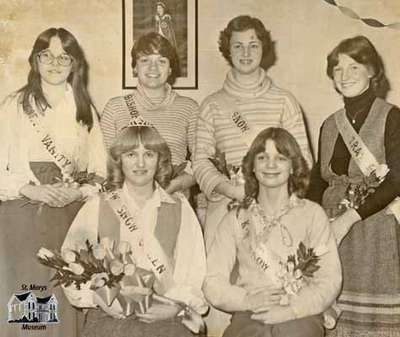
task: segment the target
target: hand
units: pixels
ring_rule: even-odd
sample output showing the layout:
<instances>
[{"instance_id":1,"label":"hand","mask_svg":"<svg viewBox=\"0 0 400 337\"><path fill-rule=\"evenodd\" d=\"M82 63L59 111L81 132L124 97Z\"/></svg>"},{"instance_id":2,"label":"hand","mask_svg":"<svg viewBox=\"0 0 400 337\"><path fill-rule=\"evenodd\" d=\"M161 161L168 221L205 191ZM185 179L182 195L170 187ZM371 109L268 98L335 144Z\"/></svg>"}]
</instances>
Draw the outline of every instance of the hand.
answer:
<instances>
[{"instance_id":1,"label":"hand","mask_svg":"<svg viewBox=\"0 0 400 337\"><path fill-rule=\"evenodd\" d=\"M348 233L355 222L359 221L361 219L358 213L353 209L348 209L345 213L341 215L334 219L331 223L331 228L334 234L336 241L337 245L340 245L340 243L343 239Z\"/></svg>"},{"instance_id":2,"label":"hand","mask_svg":"<svg viewBox=\"0 0 400 337\"><path fill-rule=\"evenodd\" d=\"M179 306L170 304L161 304L157 303L155 304L153 303L151 307L145 312L147 313L139 314L137 312L136 316L142 321L147 323L151 323L157 321L166 320L175 317L181 309Z\"/></svg>"},{"instance_id":3,"label":"hand","mask_svg":"<svg viewBox=\"0 0 400 337\"><path fill-rule=\"evenodd\" d=\"M236 185L238 186L233 186L233 199L235 199L239 201L241 201L243 200L245 196L244 185Z\"/></svg>"},{"instance_id":4,"label":"hand","mask_svg":"<svg viewBox=\"0 0 400 337\"><path fill-rule=\"evenodd\" d=\"M281 297L284 293L283 289L276 286L270 285L271 286L260 287L254 288L247 292L247 296L245 297L246 305L245 311L246 310L255 312L259 312L269 310L270 308L279 304Z\"/></svg>"},{"instance_id":5,"label":"hand","mask_svg":"<svg viewBox=\"0 0 400 337\"><path fill-rule=\"evenodd\" d=\"M61 187L58 185L33 185L27 184L20 189L20 193L26 197L32 200L42 202L52 207L63 207L68 204L78 199L82 196L81 192L77 189Z\"/></svg>"},{"instance_id":6,"label":"hand","mask_svg":"<svg viewBox=\"0 0 400 337\"><path fill-rule=\"evenodd\" d=\"M278 305L273 307L268 311L252 314L251 319L263 322L265 324L276 324L292 320L296 318L294 313L291 307L289 306L280 306Z\"/></svg>"},{"instance_id":7,"label":"hand","mask_svg":"<svg viewBox=\"0 0 400 337\"><path fill-rule=\"evenodd\" d=\"M117 319L122 319L126 317L123 313L122 309L117 301L114 301L111 306L108 306L99 295L95 292L94 291L93 298L93 302L98 306L106 313L111 316Z\"/></svg>"}]
</instances>

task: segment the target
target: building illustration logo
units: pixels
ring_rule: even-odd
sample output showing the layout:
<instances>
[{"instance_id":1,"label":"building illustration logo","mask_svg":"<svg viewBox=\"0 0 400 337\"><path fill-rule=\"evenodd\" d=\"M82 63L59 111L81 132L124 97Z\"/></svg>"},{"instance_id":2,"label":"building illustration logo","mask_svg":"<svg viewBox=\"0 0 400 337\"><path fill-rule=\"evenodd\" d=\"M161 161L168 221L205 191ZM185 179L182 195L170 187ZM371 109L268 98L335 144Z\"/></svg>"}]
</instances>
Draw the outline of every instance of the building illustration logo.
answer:
<instances>
[{"instance_id":1,"label":"building illustration logo","mask_svg":"<svg viewBox=\"0 0 400 337\"><path fill-rule=\"evenodd\" d=\"M54 294L42 298L35 295L32 291L21 293L13 294L8 303L8 323L58 323L59 321L57 312L58 302Z\"/></svg>"}]
</instances>

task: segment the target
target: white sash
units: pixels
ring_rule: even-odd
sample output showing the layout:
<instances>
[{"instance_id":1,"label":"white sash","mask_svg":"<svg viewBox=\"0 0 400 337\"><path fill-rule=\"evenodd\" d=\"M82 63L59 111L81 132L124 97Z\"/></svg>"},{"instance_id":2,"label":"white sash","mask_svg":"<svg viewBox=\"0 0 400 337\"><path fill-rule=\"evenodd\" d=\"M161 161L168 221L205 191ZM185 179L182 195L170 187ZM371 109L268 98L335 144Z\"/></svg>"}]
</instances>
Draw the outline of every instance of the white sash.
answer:
<instances>
[{"instance_id":1,"label":"white sash","mask_svg":"<svg viewBox=\"0 0 400 337\"><path fill-rule=\"evenodd\" d=\"M249 149L253 141L258 134L263 128L255 128L251 126L248 122L240 113L237 107L235 102L224 92L220 91L217 96L217 101L221 106L221 110L226 110L230 115L230 120L240 136L240 138L247 147Z\"/></svg>"},{"instance_id":2,"label":"white sash","mask_svg":"<svg viewBox=\"0 0 400 337\"><path fill-rule=\"evenodd\" d=\"M41 122L39 114L33 109L32 105L35 102L31 102L26 112L28 117L28 119L43 146L47 152L52 158L55 164L59 167L61 171L63 176L69 176L74 172L75 166L73 160L69 158L60 150L52 136L47 131Z\"/></svg>"},{"instance_id":3,"label":"white sash","mask_svg":"<svg viewBox=\"0 0 400 337\"><path fill-rule=\"evenodd\" d=\"M260 215L253 212L251 212L249 218L250 226L253 226L254 232L249 229L249 234L250 250L251 256L253 260L259 269L265 274L266 274L271 281L278 286L282 285L278 276L280 265L281 259L278 255L268 248L267 244L262 242L257 242L255 235L261 231L264 226Z\"/></svg>"},{"instance_id":4,"label":"white sash","mask_svg":"<svg viewBox=\"0 0 400 337\"><path fill-rule=\"evenodd\" d=\"M379 163L350 123L347 118L343 109L340 113L335 114L335 120L338 130L342 137L346 146L350 153L354 161L357 165L363 174L367 177L375 170L379 167ZM395 216L396 220L400 223L400 198L398 197L387 206L387 213L391 213Z\"/></svg>"},{"instance_id":5,"label":"white sash","mask_svg":"<svg viewBox=\"0 0 400 337\"><path fill-rule=\"evenodd\" d=\"M114 191L109 193L106 199L120 222L121 226L127 227L131 233L135 234L132 245L133 255L139 256L144 254L150 263L152 270L157 278L164 287L168 289L173 280L172 268L169 263L168 259L158 241L154 236L144 238L142 224L140 224L136 217L136 213L131 213L128 206L123 201L118 191Z\"/></svg>"}]
</instances>

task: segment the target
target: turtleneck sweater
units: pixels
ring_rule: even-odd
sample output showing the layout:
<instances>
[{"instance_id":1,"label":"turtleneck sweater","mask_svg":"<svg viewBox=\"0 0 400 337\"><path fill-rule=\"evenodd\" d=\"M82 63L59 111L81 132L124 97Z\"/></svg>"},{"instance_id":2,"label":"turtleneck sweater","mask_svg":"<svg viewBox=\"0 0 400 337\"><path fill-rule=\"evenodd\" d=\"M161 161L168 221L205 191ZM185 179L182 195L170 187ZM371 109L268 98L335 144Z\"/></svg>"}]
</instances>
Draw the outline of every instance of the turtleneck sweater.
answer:
<instances>
[{"instance_id":1,"label":"turtleneck sweater","mask_svg":"<svg viewBox=\"0 0 400 337\"><path fill-rule=\"evenodd\" d=\"M231 119L232 111L222 105L219 97L222 92L234 101L234 109L245 119L250 127L256 130L271 127L281 127L286 129L296 138L307 161L310 165L312 161L302 115L299 105L293 95L286 91L276 86L261 68L257 80L249 84L243 84L236 79L232 70L227 75L222 89L206 98L201 106L197 123L193 166L195 176L202 190L210 199L216 186L228 179L217 170L209 159L214 157L216 152L225 153L225 158L228 165L240 166L244 155L248 152L248 147L241 137L241 132Z\"/></svg>"},{"instance_id":2,"label":"turtleneck sweater","mask_svg":"<svg viewBox=\"0 0 400 337\"><path fill-rule=\"evenodd\" d=\"M395 105L389 112L386 121L384 139L386 163L390 170L386 178L374 192L365 201L357 210L361 218L364 219L378 212L383 209L396 197L400 194L400 150L400 110ZM354 129L358 134L367 117L376 96L371 87L358 96L348 98L344 96L344 106L347 117ZM340 133L336 141L332 157L330 161L331 168L334 173L338 175L348 175L348 172L351 156ZM312 200L321 203L323 194L329 184L321 177L320 158L320 153L317 162L312 171L311 178L311 182L307 197ZM323 140L319 139L319 149ZM321 131L324 126L323 124L319 133L321 138Z\"/></svg>"},{"instance_id":3,"label":"turtleneck sweater","mask_svg":"<svg viewBox=\"0 0 400 337\"><path fill-rule=\"evenodd\" d=\"M170 149L172 157L172 164L177 165L185 161L188 155L188 150L192 153L192 148L198 110L198 104L190 98L177 94L167 83L166 88L166 95L157 99L148 97L143 87L139 85L132 93L136 108L139 114L147 121L153 125L165 140ZM113 141L121 130L128 125L130 119L130 115L123 95L109 100L104 109L100 121L107 149L110 147Z\"/></svg>"}]
</instances>

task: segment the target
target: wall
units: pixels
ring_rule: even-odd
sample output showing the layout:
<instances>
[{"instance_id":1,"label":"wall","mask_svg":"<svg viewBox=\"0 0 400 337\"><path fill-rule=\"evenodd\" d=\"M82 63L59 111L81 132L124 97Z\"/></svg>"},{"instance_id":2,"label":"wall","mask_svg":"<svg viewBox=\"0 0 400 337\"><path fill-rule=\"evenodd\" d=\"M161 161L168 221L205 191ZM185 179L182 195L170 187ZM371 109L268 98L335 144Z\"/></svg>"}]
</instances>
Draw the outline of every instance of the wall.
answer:
<instances>
[{"instance_id":1,"label":"wall","mask_svg":"<svg viewBox=\"0 0 400 337\"><path fill-rule=\"evenodd\" d=\"M341 102L325 72L327 54L341 39L360 34L365 35L371 39L383 57L392 89L389 95L389 100L400 105L400 30L385 28L373 28L360 21L346 16L335 7L322 0L198 0L199 6L198 19L198 39L199 89L180 92L200 101L207 95L220 87L224 79L228 66L218 51L217 40L219 31L225 27L229 19L239 14L249 14L259 17L270 31L276 43L277 62L268 72L276 84L291 91L299 100L304 110L309 126L311 138L314 146L317 140L319 127L326 116L340 107ZM84 48L90 65L90 89L97 107L102 110L108 98L121 94L122 0L0 0L0 97L23 85L28 71L27 58L34 40L39 33L50 26L65 27L74 33ZM372 17L384 23L400 22L400 2L396 0L337 0L338 4L348 7L363 17Z\"/></svg>"}]
</instances>

